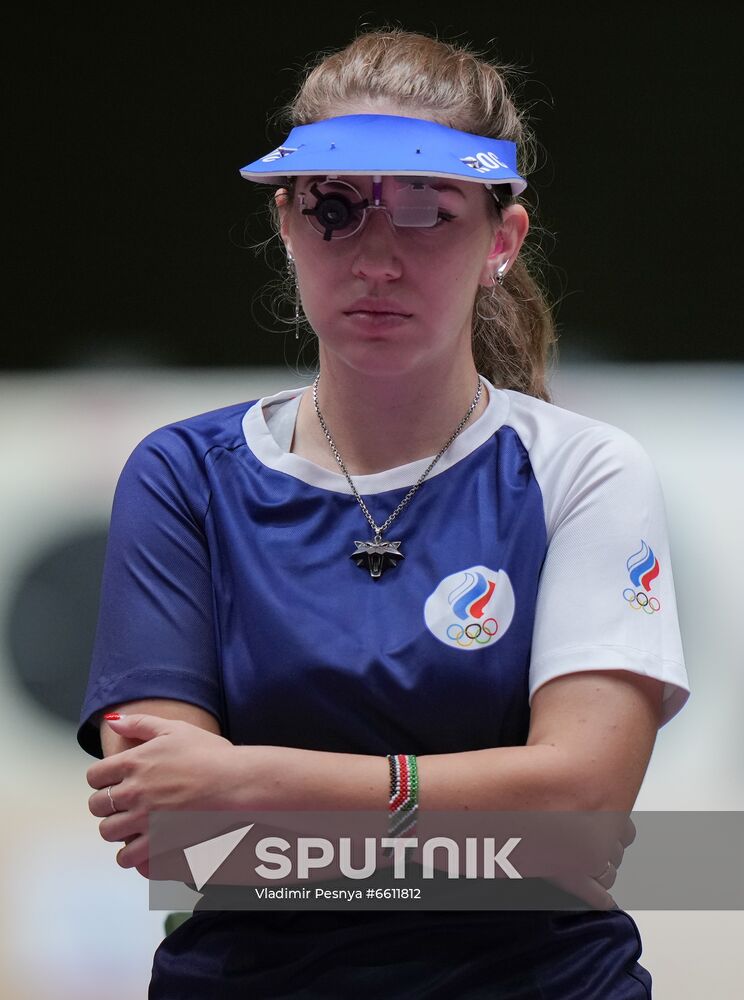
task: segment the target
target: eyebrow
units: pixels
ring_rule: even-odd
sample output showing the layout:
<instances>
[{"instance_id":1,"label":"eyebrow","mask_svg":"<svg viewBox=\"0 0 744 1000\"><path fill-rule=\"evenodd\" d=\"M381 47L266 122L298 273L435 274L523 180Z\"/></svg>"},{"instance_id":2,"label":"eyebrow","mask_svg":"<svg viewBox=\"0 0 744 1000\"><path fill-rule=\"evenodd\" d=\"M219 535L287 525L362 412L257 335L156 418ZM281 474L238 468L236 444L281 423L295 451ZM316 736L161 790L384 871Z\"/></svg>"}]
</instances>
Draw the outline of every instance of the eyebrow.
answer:
<instances>
[{"instance_id":1,"label":"eyebrow","mask_svg":"<svg viewBox=\"0 0 744 1000\"><path fill-rule=\"evenodd\" d=\"M440 191L452 191L457 193L464 199L466 197L461 188L446 182L437 181L429 185L434 189Z\"/></svg>"}]
</instances>

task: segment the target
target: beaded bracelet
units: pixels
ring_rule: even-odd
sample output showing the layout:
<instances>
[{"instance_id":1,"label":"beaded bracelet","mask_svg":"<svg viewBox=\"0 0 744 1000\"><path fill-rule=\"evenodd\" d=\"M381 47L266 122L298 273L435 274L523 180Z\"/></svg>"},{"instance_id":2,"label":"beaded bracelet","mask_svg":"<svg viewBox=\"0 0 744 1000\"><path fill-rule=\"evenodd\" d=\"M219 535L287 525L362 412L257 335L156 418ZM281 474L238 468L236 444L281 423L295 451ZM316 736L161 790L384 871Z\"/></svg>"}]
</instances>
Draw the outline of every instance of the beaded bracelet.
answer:
<instances>
[{"instance_id":1,"label":"beaded bracelet","mask_svg":"<svg viewBox=\"0 0 744 1000\"><path fill-rule=\"evenodd\" d=\"M390 768L389 822L388 831L390 837L415 836L418 805L418 777L416 756L412 754L387 755Z\"/></svg>"}]
</instances>

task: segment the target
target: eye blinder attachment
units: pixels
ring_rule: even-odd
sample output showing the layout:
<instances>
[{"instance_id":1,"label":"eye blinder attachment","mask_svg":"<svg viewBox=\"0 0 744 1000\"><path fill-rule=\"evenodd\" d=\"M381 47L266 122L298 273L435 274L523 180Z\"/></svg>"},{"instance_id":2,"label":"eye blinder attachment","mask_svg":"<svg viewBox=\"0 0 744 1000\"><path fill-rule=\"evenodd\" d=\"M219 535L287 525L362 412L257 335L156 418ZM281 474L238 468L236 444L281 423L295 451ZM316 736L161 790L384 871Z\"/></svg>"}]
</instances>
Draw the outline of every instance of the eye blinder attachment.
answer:
<instances>
[{"instance_id":1,"label":"eye blinder attachment","mask_svg":"<svg viewBox=\"0 0 744 1000\"><path fill-rule=\"evenodd\" d=\"M450 213L439 210L439 191L433 188L422 178L402 178L395 178L403 186L396 192L393 219L395 225L399 227L427 228L435 226L441 216L449 219L453 218Z\"/></svg>"},{"instance_id":2,"label":"eye blinder attachment","mask_svg":"<svg viewBox=\"0 0 744 1000\"><path fill-rule=\"evenodd\" d=\"M334 233L353 226L350 232L343 235L350 236L360 228L364 218L364 210L369 206L369 202L366 198L354 203L339 191L321 192L316 182L311 185L310 191L317 199L316 205L312 208L303 208L302 213L316 230L323 234L324 241L330 241ZM343 185L356 194L360 194L349 185Z\"/></svg>"}]
</instances>

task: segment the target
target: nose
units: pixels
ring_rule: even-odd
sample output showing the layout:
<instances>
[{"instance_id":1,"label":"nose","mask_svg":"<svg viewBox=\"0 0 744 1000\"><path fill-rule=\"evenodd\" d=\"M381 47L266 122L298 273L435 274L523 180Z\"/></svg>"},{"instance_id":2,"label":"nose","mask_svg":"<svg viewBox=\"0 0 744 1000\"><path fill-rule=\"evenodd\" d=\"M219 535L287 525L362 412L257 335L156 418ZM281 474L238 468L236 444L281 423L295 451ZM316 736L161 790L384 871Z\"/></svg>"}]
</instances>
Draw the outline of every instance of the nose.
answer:
<instances>
[{"instance_id":1,"label":"nose","mask_svg":"<svg viewBox=\"0 0 744 1000\"><path fill-rule=\"evenodd\" d=\"M394 278L400 276L401 268L396 231L389 212L384 206L368 208L365 223L356 238L355 256L352 267L353 273L357 276Z\"/></svg>"}]
</instances>

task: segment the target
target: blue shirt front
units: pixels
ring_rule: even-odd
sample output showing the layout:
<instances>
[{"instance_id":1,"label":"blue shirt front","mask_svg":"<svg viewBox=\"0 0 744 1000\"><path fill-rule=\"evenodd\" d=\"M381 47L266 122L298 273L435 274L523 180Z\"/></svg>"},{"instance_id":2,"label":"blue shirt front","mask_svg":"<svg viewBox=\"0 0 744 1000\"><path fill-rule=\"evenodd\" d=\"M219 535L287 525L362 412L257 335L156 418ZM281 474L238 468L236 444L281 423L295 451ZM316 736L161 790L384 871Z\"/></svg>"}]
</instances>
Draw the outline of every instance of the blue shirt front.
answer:
<instances>
[{"instance_id":1,"label":"blue shirt front","mask_svg":"<svg viewBox=\"0 0 744 1000\"><path fill-rule=\"evenodd\" d=\"M90 684L82 719L108 704L144 697L184 698L211 711L232 743L280 745L367 754L447 752L525 743L529 719L528 671L537 582L547 546L542 500L525 450L512 428L504 427L451 467L427 480L385 536L401 540L405 558L376 581L350 558L356 540L371 538L371 531L354 499L266 467L244 442L241 422L248 403L162 428L145 438L130 458L117 485ZM466 646L445 643L428 628L423 608L441 581L479 566L503 573L514 592L516 610L505 634ZM380 524L409 488L404 486L363 497ZM99 750L94 727L83 725L80 741L87 750ZM452 611L452 624L462 632L462 612ZM481 608L481 620L494 620Z\"/></svg>"}]
</instances>

